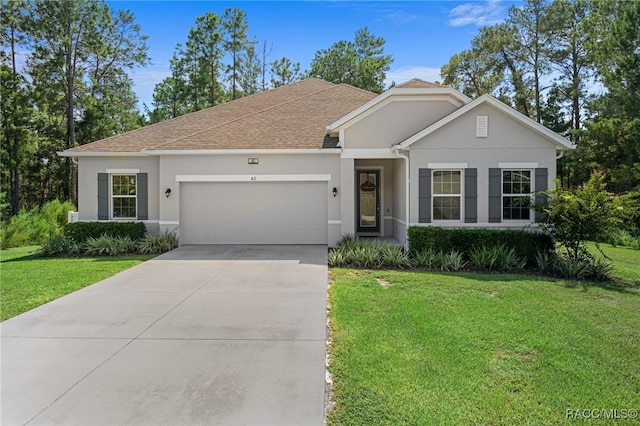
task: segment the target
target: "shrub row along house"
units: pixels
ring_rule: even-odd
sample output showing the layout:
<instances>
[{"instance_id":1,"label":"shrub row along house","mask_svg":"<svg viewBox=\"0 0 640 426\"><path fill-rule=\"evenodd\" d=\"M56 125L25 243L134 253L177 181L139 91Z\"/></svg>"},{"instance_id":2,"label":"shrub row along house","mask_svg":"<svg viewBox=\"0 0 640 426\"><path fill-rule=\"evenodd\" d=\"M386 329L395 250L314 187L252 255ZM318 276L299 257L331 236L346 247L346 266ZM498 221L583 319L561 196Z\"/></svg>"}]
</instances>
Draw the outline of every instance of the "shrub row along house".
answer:
<instances>
[{"instance_id":1,"label":"shrub row along house","mask_svg":"<svg viewBox=\"0 0 640 426\"><path fill-rule=\"evenodd\" d=\"M551 186L556 174L556 159L573 144L487 94L473 100L455 90L414 78L379 95L344 84L335 84L312 78L64 151L59 155L77 158L79 173L79 221L144 221L151 232L176 232L182 244L336 244L341 235L389 236L406 245L407 226L479 227L518 228L535 222L534 212L522 201Z\"/></svg>"}]
</instances>

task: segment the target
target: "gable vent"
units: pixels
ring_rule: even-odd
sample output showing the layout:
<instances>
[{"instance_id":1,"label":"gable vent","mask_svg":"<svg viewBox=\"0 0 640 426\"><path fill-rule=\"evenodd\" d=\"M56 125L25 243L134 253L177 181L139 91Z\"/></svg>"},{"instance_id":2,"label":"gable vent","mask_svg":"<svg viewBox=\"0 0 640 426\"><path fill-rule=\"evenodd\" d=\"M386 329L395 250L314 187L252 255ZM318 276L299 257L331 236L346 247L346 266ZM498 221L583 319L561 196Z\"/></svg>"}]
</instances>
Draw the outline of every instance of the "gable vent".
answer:
<instances>
[{"instance_id":1,"label":"gable vent","mask_svg":"<svg viewBox=\"0 0 640 426\"><path fill-rule=\"evenodd\" d=\"M476 137L480 138L484 138L488 137L488 116L477 116L476 119Z\"/></svg>"}]
</instances>

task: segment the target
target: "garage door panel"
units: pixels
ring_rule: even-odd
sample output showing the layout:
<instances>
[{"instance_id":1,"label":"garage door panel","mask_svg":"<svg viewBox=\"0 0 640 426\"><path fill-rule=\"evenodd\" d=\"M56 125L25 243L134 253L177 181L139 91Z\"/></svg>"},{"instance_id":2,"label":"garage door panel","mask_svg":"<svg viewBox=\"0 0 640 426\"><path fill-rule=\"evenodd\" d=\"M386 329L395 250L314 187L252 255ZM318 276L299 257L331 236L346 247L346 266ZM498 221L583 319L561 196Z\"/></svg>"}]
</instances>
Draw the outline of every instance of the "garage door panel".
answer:
<instances>
[{"instance_id":1,"label":"garage door panel","mask_svg":"<svg viewBox=\"0 0 640 426\"><path fill-rule=\"evenodd\" d=\"M327 244L327 182L223 182L193 183L181 183L180 192L180 217L181 239L184 244Z\"/></svg>"}]
</instances>

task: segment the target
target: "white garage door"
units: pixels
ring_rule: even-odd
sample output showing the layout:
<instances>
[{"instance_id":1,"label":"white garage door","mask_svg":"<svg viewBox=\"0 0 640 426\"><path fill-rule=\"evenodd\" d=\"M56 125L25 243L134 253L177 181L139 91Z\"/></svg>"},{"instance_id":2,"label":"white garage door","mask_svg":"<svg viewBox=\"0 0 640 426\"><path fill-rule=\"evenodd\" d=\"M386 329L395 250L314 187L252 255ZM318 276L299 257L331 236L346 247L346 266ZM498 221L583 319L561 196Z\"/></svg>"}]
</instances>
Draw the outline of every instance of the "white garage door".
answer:
<instances>
[{"instance_id":1,"label":"white garage door","mask_svg":"<svg viewBox=\"0 0 640 426\"><path fill-rule=\"evenodd\" d=\"M180 223L181 243L186 244L327 244L327 182L307 182L182 182L180 188Z\"/></svg>"}]
</instances>

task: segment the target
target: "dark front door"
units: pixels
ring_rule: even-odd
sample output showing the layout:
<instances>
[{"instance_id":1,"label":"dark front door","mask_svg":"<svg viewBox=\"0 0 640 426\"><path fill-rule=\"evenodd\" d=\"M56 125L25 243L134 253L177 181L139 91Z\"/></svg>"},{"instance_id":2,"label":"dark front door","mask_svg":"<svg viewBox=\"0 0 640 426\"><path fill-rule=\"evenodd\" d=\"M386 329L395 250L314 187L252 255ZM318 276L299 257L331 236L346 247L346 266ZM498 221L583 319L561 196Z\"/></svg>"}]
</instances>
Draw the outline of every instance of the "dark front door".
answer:
<instances>
[{"instance_id":1,"label":"dark front door","mask_svg":"<svg viewBox=\"0 0 640 426\"><path fill-rule=\"evenodd\" d=\"M379 178L379 171L375 170L358 170L357 175L357 233L380 233Z\"/></svg>"}]
</instances>

